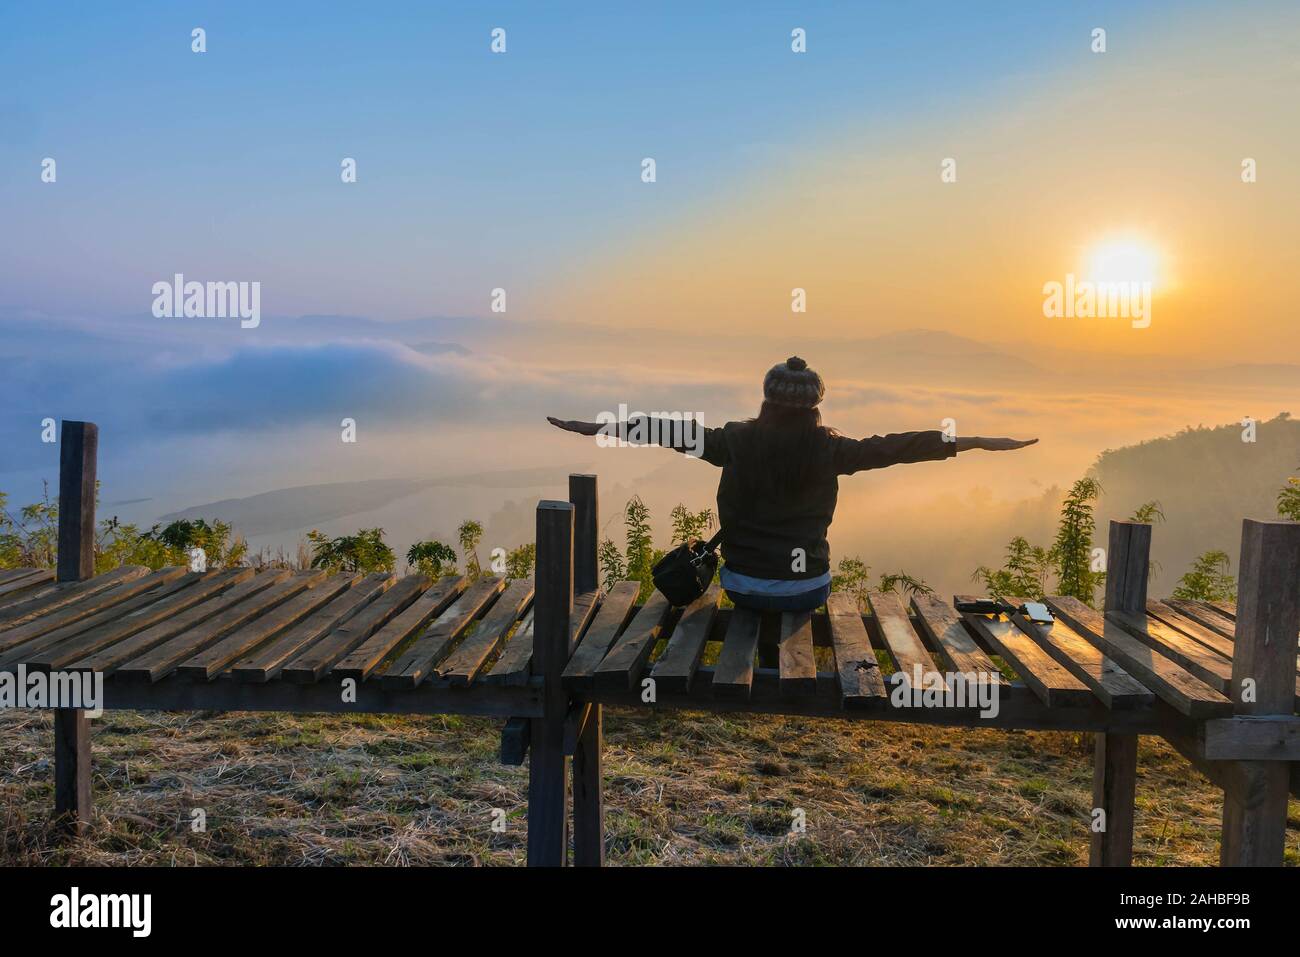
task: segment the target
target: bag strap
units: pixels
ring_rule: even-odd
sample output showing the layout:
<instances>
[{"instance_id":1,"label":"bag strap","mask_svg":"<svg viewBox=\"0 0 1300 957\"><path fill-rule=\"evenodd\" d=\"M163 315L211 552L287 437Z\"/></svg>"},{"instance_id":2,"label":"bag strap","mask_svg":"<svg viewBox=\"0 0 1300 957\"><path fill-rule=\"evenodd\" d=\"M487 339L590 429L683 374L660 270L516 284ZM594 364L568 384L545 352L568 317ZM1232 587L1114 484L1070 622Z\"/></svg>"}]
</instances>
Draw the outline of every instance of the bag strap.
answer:
<instances>
[{"instance_id":1,"label":"bag strap","mask_svg":"<svg viewBox=\"0 0 1300 957\"><path fill-rule=\"evenodd\" d=\"M704 544L704 552L712 552L720 545L723 533L721 528Z\"/></svg>"}]
</instances>

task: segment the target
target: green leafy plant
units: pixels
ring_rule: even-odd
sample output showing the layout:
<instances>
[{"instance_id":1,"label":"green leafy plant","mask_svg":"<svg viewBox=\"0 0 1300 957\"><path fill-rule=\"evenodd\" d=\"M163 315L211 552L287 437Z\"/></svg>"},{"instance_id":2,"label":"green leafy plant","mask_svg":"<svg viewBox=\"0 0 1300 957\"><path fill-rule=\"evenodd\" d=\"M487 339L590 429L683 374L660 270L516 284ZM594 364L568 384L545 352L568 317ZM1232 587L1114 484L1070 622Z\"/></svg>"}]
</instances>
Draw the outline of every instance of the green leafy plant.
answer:
<instances>
[{"instance_id":1,"label":"green leafy plant","mask_svg":"<svg viewBox=\"0 0 1300 957\"><path fill-rule=\"evenodd\" d=\"M483 569L479 560L476 550L484 531L483 526L479 522L472 520L465 520L459 527L457 533L462 555L464 556L466 573L472 579L477 579L483 575Z\"/></svg>"},{"instance_id":2,"label":"green leafy plant","mask_svg":"<svg viewBox=\"0 0 1300 957\"><path fill-rule=\"evenodd\" d=\"M312 551L312 568L323 568L332 572L342 571L367 573L381 571L393 571L397 557L383 539L383 528L360 529L356 534L332 538L316 530L311 531L308 536Z\"/></svg>"},{"instance_id":3,"label":"green leafy plant","mask_svg":"<svg viewBox=\"0 0 1300 957\"><path fill-rule=\"evenodd\" d=\"M1058 594L1075 597L1089 605L1093 604L1094 589L1103 581L1101 574L1091 571L1091 557L1095 527L1093 512L1094 503L1101 491L1101 486L1094 478L1086 477L1075 482L1063 503L1057 536L1051 553L1056 567Z\"/></svg>"},{"instance_id":4,"label":"green leafy plant","mask_svg":"<svg viewBox=\"0 0 1300 957\"><path fill-rule=\"evenodd\" d=\"M1033 546L1023 537L1017 536L1008 544L1003 567L995 570L981 565L971 577L983 583L986 591L992 596L1038 599L1046 593L1046 581L1052 566L1052 554L1041 546Z\"/></svg>"},{"instance_id":5,"label":"green leafy plant","mask_svg":"<svg viewBox=\"0 0 1300 957\"><path fill-rule=\"evenodd\" d=\"M1300 521L1300 477L1293 476L1288 478L1287 483L1279 492L1277 500L1277 511L1279 516L1294 521Z\"/></svg>"},{"instance_id":6,"label":"green leafy plant","mask_svg":"<svg viewBox=\"0 0 1300 957\"><path fill-rule=\"evenodd\" d=\"M406 556L408 566L435 581L457 573L457 554L451 547L435 540L417 542L411 545Z\"/></svg>"},{"instance_id":7,"label":"green leafy plant","mask_svg":"<svg viewBox=\"0 0 1300 957\"><path fill-rule=\"evenodd\" d=\"M1236 581L1228 572L1230 561L1228 554L1221 550L1210 550L1197 557L1188 571L1180 578L1172 596L1177 599L1208 601L1236 601Z\"/></svg>"}]
</instances>

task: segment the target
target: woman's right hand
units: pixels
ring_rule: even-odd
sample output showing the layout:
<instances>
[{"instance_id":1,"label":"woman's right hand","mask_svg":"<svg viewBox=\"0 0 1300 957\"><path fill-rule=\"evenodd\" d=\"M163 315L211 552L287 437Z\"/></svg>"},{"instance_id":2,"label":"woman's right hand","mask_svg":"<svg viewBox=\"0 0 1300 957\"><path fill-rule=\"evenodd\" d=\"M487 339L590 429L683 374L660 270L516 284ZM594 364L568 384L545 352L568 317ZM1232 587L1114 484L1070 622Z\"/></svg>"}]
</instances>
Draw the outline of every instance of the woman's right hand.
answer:
<instances>
[{"instance_id":1,"label":"woman's right hand","mask_svg":"<svg viewBox=\"0 0 1300 957\"><path fill-rule=\"evenodd\" d=\"M602 427L597 423L585 422L574 420L562 420L552 416L547 416L548 422L554 426L563 430L586 436L596 436Z\"/></svg>"}]
</instances>

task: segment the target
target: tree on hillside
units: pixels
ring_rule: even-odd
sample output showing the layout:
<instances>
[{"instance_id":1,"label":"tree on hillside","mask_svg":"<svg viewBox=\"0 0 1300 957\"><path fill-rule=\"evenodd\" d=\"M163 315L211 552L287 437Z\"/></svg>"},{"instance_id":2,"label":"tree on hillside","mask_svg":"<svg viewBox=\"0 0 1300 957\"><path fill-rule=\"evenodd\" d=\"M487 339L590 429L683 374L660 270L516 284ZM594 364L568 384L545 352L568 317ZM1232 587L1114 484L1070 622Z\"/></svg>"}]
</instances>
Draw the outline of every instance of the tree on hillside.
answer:
<instances>
[{"instance_id":1,"label":"tree on hillside","mask_svg":"<svg viewBox=\"0 0 1300 957\"><path fill-rule=\"evenodd\" d=\"M1227 573L1230 566L1230 559L1226 552L1219 550L1211 550L1204 553L1195 560L1190 570L1181 577L1173 592L1173 597L1177 599L1208 601L1236 601L1236 583L1234 578Z\"/></svg>"}]
</instances>

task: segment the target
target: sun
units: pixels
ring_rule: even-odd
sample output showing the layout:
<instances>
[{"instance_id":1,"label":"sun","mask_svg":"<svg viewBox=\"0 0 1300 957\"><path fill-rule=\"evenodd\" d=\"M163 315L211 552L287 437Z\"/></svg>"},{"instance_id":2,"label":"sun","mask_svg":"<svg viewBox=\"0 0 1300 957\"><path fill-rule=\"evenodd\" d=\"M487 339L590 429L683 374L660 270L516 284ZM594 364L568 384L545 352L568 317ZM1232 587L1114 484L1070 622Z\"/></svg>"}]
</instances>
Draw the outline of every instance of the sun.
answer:
<instances>
[{"instance_id":1,"label":"sun","mask_svg":"<svg viewBox=\"0 0 1300 957\"><path fill-rule=\"evenodd\" d=\"M1157 285L1161 277L1161 264L1159 252L1153 245L1143 240L1127 238L1102 242L1093 247L1089 253L1086 278L1098 284L1139 283L1149 283L1153 286Z\"/></svg>"}]
</instances>

